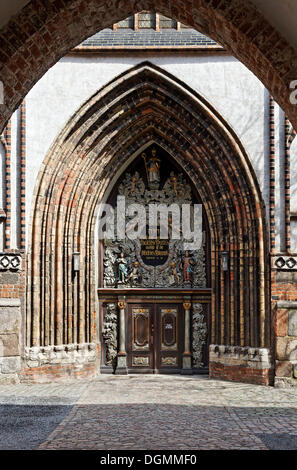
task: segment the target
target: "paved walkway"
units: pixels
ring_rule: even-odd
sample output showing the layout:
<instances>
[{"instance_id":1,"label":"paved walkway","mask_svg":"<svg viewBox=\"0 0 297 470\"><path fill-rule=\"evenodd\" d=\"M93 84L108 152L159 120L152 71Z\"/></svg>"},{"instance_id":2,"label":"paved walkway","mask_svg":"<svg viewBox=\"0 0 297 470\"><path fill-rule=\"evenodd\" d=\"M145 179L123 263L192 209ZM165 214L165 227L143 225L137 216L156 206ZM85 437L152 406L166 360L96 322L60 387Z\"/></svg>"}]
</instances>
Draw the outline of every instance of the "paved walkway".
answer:
<instances>
[{"instance_id":1,"label":"paved walkway","mask_svg":"<svg viewBox=\"0 0 297 470\"><path fill-rule=\"evenodd\" d=\"M206 377L164 376L103 376L89 382L74 382L66 384L14 385L0 385L0 449L102 449L106 450L139 449L143 450L256 449L297 449L297 389L280 389L210 380Z\"/></svg>"}]
</instances>

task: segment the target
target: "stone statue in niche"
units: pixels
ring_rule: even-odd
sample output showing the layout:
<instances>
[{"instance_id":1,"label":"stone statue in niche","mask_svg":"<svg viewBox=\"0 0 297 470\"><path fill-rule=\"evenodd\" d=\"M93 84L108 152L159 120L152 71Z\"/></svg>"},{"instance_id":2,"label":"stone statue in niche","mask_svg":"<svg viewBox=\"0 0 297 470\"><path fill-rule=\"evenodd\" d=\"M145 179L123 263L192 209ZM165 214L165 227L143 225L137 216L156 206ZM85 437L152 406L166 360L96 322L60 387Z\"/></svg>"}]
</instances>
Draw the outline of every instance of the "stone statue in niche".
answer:
<instances>
[{"instance_id":1,"label":"stone statue in niche","mask_svg":"<svg viewBox=\"0 0 297 470\"><path fill-rule=\"evenodd\" d=\"M157 189L159 188L160 178L160 162L161 160L157 157L155 148L153 148L152 151L152 156L150 157L148 161L147 161L145 152L142 155L144 161L146 169L149 186L152 189Z\"/></svg>"},{"instance_id":2,"label":"stone statue in niche","mask_svg":"<svg viewBox=\"0 0 297 470\"><path fill-rule=\"evenodd\" d=\"M128 275L127 261L123 252L122 253L121 251L120 256L116 261L118 266L118 284L123 284L126 282Z\"/></svg>"},{"instance_id":3,"label":"stone statue in niche","mask_svg":"<svg viewBox=\"0 0 297 470\"><path fill-rule=\"evenodd\" d=\"M194 268L195 263L190 255L188 250L186 250L184 256L182 260L181 267L183 274L183 276L184 284L188 285L192 285L192 276L194 271L193 266Z\"/></svg>"},{"instance_id":4,"label":"stone statue in niche","mask_svg":"<svg viewBox=\"0 0 297 470\"><path fill-rule=\"evenodd\" d=\"M106 305L105 313L103 320L103 324L102 335L105 347L105 365L108 366L116 367L117 349L117 308L115 303L110 303Z\"/></svg>"}]
</instances>

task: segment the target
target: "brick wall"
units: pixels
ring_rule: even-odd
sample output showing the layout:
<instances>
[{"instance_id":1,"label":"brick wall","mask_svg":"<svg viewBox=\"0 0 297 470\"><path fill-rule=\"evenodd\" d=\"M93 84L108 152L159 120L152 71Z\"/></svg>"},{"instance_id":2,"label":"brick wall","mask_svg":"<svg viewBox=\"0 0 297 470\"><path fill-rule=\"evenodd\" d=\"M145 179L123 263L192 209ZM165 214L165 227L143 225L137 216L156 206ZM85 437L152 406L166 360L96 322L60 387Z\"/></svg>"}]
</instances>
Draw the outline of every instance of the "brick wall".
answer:
<instances>
[{"instance_id":1,"label":"brick wall","mask_svg":"<svg viewBox=\"0 0 297 470\"><path fill-rule=\"evenodd\" d=\"M258 370L243 366L227 366L222 364L212 363L210 365L209 373L211 378L216 379L223 380L260 385L264 386L273 385L274 381L274 376L273 369L267 370Z\"/></svg>"},{"instance_id":2,"label":"brick wall","mask_svg":"<svg viewBox=\"0 0 297 470\"><path fill-rule=\"evenodd\" d=\"M271 274L271 295L273 299L277 297L276 301L277 300L297 301L297 271L277 271L273 270Z\"/></svg>"}]
</instances>

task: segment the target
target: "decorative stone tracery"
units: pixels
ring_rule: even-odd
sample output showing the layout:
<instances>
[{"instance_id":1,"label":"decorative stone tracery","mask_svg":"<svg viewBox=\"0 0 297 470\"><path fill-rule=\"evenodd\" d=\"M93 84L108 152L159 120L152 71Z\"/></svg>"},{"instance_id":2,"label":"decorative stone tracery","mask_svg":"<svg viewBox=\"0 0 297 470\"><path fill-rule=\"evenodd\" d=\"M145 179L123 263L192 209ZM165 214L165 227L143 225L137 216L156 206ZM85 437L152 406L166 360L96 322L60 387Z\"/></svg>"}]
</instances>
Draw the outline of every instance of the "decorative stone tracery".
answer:
<instances>
[{"instance_id":1,"label":"decorative stone tracery","mask_svg":"<svg viewBox=\"0 0 297 470\"><path fill-rule=\"evenodd\" d=\"M0 271L15 270L20 270L21 268L22 260L20 255L8 253L0 253Z\"/></svg>"}]
</instances>

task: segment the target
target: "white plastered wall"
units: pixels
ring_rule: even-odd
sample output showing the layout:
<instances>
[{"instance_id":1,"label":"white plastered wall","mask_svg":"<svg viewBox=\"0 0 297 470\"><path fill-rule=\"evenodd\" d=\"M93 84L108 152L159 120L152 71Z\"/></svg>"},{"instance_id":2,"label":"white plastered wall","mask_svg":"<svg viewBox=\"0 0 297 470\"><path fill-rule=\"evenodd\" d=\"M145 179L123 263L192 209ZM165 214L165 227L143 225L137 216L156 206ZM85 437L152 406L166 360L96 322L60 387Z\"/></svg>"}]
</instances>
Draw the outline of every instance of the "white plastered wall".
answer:
<instances>
[{"instance_id":1,"label":"white plastered wall","mask_svg":"<svg viewBox=\"0 0 297 470\"><path fill-rule=\"evenodd\" d=\"M62 59L45 74L26 97L26 151L27 159L26 182L27 232L30 218L33 190L40 167L51 145L68 120L87 99L112 79L144 60L155 64L179 79L199 93L217 110L233 129L243 144L256 173L266 205L269 199L269 181L268 166L269 148L268 144L269 132L269 94L260 81L242 64L232 57L204 57L162 56L153 56L144 58L134 57L68 56ZM278 217L277 228L277 241L279 250L281 226ZM278 199L280 186L277 182ZM276 135L278 140L278 126L276 126ZM277 110L276 115L277 121L280 115ZM277 206L277 216L281 209Z\"/></svg>"}]
</instances>

